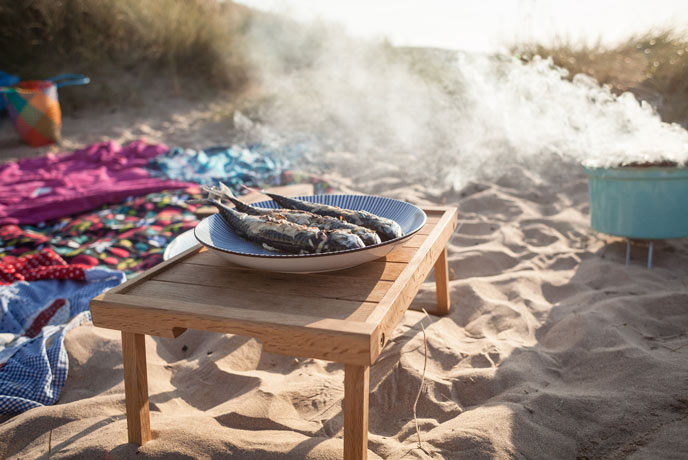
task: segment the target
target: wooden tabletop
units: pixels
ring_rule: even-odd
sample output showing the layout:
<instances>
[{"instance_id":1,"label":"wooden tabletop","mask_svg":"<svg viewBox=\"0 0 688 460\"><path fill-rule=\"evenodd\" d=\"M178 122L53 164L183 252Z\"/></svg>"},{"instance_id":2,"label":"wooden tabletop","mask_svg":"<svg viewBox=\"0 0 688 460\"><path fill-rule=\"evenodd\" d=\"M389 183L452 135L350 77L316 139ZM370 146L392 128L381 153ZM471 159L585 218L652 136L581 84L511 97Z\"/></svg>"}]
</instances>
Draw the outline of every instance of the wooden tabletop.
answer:
<instances>
[{"instance_id":1,"label":"wooden tabletop","mask_svg":"<svg viewBox=\"0 0 688 460\"><path fill-rule=\"evenodd\" d=\"M452 207L426 207L427 223L419 232L384 258L351 268L332 272L308 274L290 274L261 271L234 265L212 251L199 245L153 268L96 298L91 303L92 318L96 326L135 333L175 338L189 328L255 337L261 340L265 350L297 357L309 357L360 365L369 365L373 363L437 260L444 252L457 223L457 209Z\"/></svg>"}]
</instances>

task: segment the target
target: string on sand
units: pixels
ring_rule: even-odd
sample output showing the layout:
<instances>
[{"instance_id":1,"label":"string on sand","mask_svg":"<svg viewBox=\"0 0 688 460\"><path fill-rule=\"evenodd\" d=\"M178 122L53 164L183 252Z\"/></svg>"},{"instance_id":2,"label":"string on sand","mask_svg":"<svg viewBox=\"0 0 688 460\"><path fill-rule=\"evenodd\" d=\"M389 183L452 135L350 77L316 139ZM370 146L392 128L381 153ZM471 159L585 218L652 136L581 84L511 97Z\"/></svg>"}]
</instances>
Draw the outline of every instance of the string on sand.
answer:
<instances>
[{"instance_id":1,"label":"string on sand","mask_svg":"<svg viewBox=\"0 0 688 460\"><path fill-rule=\"evenodd\" d=\"M417 415L417 404L423 388L427 365L427 340L426 333L422 319L421 319L420 323L422 330L423 334L424 348L424 363L420 386L413 406L413 416L414 418L417 436L417 447L430 456L430 453L425 450L422 445L422 441L420 431L418 424ZM422 309L423 313L429 318L429 316L426 310Z\"/></svg>"}]
</instances>

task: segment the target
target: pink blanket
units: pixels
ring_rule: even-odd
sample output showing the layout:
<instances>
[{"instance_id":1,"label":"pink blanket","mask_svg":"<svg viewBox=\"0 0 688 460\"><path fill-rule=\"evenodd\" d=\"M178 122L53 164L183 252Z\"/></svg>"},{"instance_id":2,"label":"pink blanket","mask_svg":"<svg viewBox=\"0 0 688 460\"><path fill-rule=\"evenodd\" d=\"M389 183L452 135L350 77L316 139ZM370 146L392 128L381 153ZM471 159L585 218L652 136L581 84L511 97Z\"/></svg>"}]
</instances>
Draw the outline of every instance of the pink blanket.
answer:
<instances>
[{"instance_id":1,"label":"pink blanket","mask_svg":"<svg viewBox=\"0 0 688 460\"><path fill-rule=\"evenodd\" d=\"M34 224L50 219L82 212L106 203L118 202L129 196L142 195L163 190L184 188L192 184L151 177L144 167L148 160L169 150L165 145L146 144L142 141L134 141L123 147L113 141L95 144L69 154L49 154L43 157L31 158L0 165L0 224Z\"/></svg>"}]
</instances>

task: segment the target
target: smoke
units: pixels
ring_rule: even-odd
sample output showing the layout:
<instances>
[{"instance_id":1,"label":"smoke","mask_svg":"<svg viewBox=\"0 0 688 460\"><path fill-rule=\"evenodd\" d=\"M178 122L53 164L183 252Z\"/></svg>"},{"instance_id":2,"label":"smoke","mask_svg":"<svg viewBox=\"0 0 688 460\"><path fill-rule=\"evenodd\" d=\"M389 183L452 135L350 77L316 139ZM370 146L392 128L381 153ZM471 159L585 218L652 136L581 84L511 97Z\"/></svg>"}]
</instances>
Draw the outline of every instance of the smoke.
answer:
<instances>
[{"instance_id":1,"label":"smoke","mask_svg":"<svg viewBox=\"0 0 688 460\"><path fill-rule=\"evenodd\" d=\"M550 164L561 159L593 167L610 167L636 162L672 161L683 164L688 160L688 133L678 125L663 123L651 107L628 93L616 96L589 77L580 74L568 81L566 71L553 65L551 60L537 58L527 63L513 57L426 49L395 48L384 43L351 39L335 25L322 23L306 25L273 19L255 22L250 33L250 51L266 98L259 111L250 115L285 142L311 142L318 151L342 151L341 161L323 165L315 154L308 160L324 169L335 169L344 175L382 166L388 174L402 174L411 181L460 187L470 180L498 176L516 163L537 171L546 171Z\"/></svg>"}]
</instances>

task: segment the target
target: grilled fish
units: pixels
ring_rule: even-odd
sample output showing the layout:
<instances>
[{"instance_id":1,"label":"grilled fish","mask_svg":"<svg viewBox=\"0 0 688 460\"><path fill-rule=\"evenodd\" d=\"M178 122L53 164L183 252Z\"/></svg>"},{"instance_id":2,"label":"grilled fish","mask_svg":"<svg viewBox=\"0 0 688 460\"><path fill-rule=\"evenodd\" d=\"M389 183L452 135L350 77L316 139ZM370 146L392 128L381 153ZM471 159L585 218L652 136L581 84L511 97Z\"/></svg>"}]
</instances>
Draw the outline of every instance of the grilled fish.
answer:
<instances>
[{"instance_id":1,"label":"grilled fish","mask_svg":"<svg viewBox=\"0 0 688 460\"><path fill-rule=\"evenodd\" d=\"M368 228L345 221L334 217L318 215L307 211L302 211L290 209L269 209L253 207L237 199L228 187L224 184L220 182L218 187L203 187L203 190L212 196L225 198L233 203L238 211L251 215L264 215L271 216L275 218L283 218L293 223L318 228L324 230L349 230L360 238L366 246L380 243L381 239L376 232Z\"/></svg>"},{"instance_id":2,"label":"grilled fish","mask_svg":"<svg viewBox=\"0 0 688 460\"><path fill-rule=\"evenodd\" d=\"M311 212L315 214L337 218L340 218L350 223L368 228L374 230L380 237L381 241L388 241L403 236L403 232L398 223L393 220L381 217L363 210L351 210L329 205L309 202L286 197L270 193L265 193L281 206L289 209L293 209Z\"/></svg>"},{"instance_id":3,"label":"grilled fish","mask_svg":"<svg viewBox=\"0 0 688 460\"><path fill-rule=\"evenodd\" d=\"M315 254L362 248L366 247L359 237L348 231L338 230L322 230L317 228L300 225L281 219L277 219L270 216L249 215L228 207L213 198L195 201L207 205L215 206L223 219L237 234L270 250L277 250L295 254Z\"/></svg>"}]
</instances>

